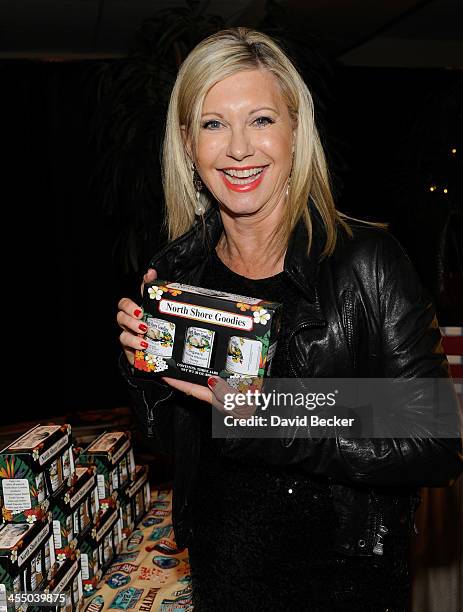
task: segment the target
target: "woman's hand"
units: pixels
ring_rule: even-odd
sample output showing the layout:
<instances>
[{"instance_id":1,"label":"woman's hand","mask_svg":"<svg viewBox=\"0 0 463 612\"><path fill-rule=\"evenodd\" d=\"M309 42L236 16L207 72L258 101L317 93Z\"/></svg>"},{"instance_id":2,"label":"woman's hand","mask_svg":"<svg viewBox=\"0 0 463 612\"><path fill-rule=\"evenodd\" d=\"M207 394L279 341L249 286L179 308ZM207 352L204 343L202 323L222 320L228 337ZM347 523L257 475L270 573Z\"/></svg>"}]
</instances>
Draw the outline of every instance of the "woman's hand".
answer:
<instances>
[{"instance_id":1,"label":"woman's hand","mask_svg":"<svg viewBox=\"0 0 463 612\"><path fill-rule=\"evenodd\" d=\"M130 364L133 365L134 361L134 354L135 350L142 350L148 347L143 335L147 332L147 326L140 320L143 315L143 308L128 298L122 298L118 304L117 322L122 331L119 338L123 349ZM157 278L157 274L156 270L150 268L145 274L141 286L141 295L143 295L144 284L152 281Z\"/></svg>"},{"instance_id":2,"label":"woman's hand","mask_svg":"<svg viewBox=\"0 0 463 612\"><path fill-rule=\"evenodd\" d=\"M231 387L221 377L208 377L208 387L167 377L162 377L162 379L171 386L189 395L213 405L219 412L239 418L247 418L253 415L256 411L257 405L252 404L252 399L245 405L241 406L236 404L232 410L226 409L224 405L227 400L228 406L232 402L232 398L239 393L235 389Z\"/></svg>"}]
</instances>

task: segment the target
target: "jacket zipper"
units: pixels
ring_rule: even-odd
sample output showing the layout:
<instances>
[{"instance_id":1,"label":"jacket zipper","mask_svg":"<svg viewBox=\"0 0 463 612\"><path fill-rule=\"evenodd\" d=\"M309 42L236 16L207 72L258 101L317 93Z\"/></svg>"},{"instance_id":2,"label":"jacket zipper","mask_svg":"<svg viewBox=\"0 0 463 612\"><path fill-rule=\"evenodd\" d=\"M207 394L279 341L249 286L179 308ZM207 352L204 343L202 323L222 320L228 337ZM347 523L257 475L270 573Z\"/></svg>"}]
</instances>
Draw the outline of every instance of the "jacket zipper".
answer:
<instances>
[{"instance_id":1,"label":"jacket zipper","mask_svg":"<svg viewBox=\"0 0 463 612\"><path fill-rule=\"evenodd\" d=\"M380 502L376 494L372 494L375 503L376 509L374 536L373 548L372 550L373 554L380 556L384 555L384 544L383 539L389 531L389 530L385 525L384 515L380 508Z\"/></svg>"},{"instance_id":2,"label":"jacket zipper","mask_svg":"<svg viewBox=\"0 0 463 612\"><path fill-rule=\"evenodd\" d=\"M383 545L384 547L383 541L383 537L388 533L389 529L384 525L383 521L383 517L381 513L379 515L378 526L375 535L375 540L373 549L373 553L380 556L384 554Z\"/></svg>"},{"instance_id":3,"label":"jacket zipper","mask_svg":"<svg viewBox=\"0 0 463 612\"><path fill-rule=\"evenodd\" d=\"M148 437L152 437L155 435L154 430L155 419L154 416L154 410L159 403L166 401L174 394L172 390L169 395L164 398L157 400L154 405L150 407L146 399L145 392L146 391L142 390L142 398L145 405L147 418L147 423Z\"/></svg>"},{"instance_id":4,"label":"jacket zipper","mask_svg":"<svg viewBox=\"0 0 463 612\"><path fill-rule=\"evenodd\" d=\"M356 363L357 361L355 348L354 343L354 331L353 318L354 308L352 299L352 295L351 291L346 291L346 298L345 307L346 315L345 324L348 344L350 347L352 354L353 365L354 371L356 368Z\"/></svg>"}]
</instances>

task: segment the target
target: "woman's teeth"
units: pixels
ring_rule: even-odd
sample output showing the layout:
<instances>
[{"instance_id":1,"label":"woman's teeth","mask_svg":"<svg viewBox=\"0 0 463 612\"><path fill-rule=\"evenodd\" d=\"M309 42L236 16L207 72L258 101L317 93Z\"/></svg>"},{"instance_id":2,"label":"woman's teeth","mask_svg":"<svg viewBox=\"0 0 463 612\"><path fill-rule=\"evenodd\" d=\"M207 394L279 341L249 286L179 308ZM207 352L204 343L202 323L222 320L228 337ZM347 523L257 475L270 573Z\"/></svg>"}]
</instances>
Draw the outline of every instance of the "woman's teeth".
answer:
<instances>
[{"instance_id":1,"label":"woman's teeth","mask_svg":"<svg viewBox=\"0 0 463 612\"><path fill-rule=\"evenodd\" d=\"M226 175L229 182L233 184L242 184L240 185L248 184L254 181L263 170L263 167L246 170L223 170L224 174Z\"/></svg>"}]
</instances>

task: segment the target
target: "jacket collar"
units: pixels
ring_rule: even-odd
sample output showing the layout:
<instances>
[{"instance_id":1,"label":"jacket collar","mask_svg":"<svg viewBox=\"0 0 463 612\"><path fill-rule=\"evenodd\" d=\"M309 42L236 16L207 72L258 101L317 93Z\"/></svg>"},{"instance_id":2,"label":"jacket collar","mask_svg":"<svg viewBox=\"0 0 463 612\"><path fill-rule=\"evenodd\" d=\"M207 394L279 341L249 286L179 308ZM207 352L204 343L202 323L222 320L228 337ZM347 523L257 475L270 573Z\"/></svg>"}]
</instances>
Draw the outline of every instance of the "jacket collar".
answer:
<instances>
[{"instance_id":1,"label":"jacket collar","mask_svg":"<svg viewBox=\"0 0 463 612\"><path fill-rule=\"evenodd\" d=\"M158 269L158 277L173 278L175 271L181 270L185 272L190 271L204 261L207 256L216 245L223 231L223 227L219 210L216 205L211 205L205 213L202 220L198 219L190 230L180 237L167 245L159 254L152 259L149 266ZM325 236L324 224L315 206L309 200L309 207L312 223L312 244L310 256L307 256L307 231L302 217L298 222L290 237L284 263L284 271L292 282L303 294L308 301L318 303L316 284L319 267L319 257L322 250Z\"/></svg>"}]
</instances>

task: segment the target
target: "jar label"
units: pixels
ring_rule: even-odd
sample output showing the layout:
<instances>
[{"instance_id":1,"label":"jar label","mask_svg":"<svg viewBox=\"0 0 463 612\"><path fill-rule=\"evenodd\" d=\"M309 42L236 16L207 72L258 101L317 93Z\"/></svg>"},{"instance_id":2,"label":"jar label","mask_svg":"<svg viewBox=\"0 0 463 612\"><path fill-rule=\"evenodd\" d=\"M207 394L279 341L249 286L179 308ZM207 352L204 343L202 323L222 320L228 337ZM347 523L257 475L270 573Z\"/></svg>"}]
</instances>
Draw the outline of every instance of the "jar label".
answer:
<instances>
[{"instance_id":1,"label":"jar label","mask_svg":"<svg viewBox=\"0 0 463 612\"><path fill-rule=\"evenodd\" d=\"M175 324L170 322L155 318L148 317L146 321L148 328L145 339L148 344L147 352L160 356L168 358L172 357L175 334Z\"/></svg>"},{"instance_id":2,"label":"jar label","mask_svg":"<svg viewBox=\"0 0 463 612\"><path fill-rule=\"evenodd\" d=\"M226 370L232 373L253 376L258 375L261 357L262 345L261 341L236 336L232 336L229 341L227 352L226 365Z\"/></svg>"},{"instance_id":3,"label":"jar label","mask_svg":"<svg viewBox=\"0 0 463 612\"><path fill-rule=\"evenodd\" d=\"M189 327L186 333L182 360L184 363L196 366L209 367L211 359L215 332L210 330L197 327Z\"/></svg>"}]
</instances>

